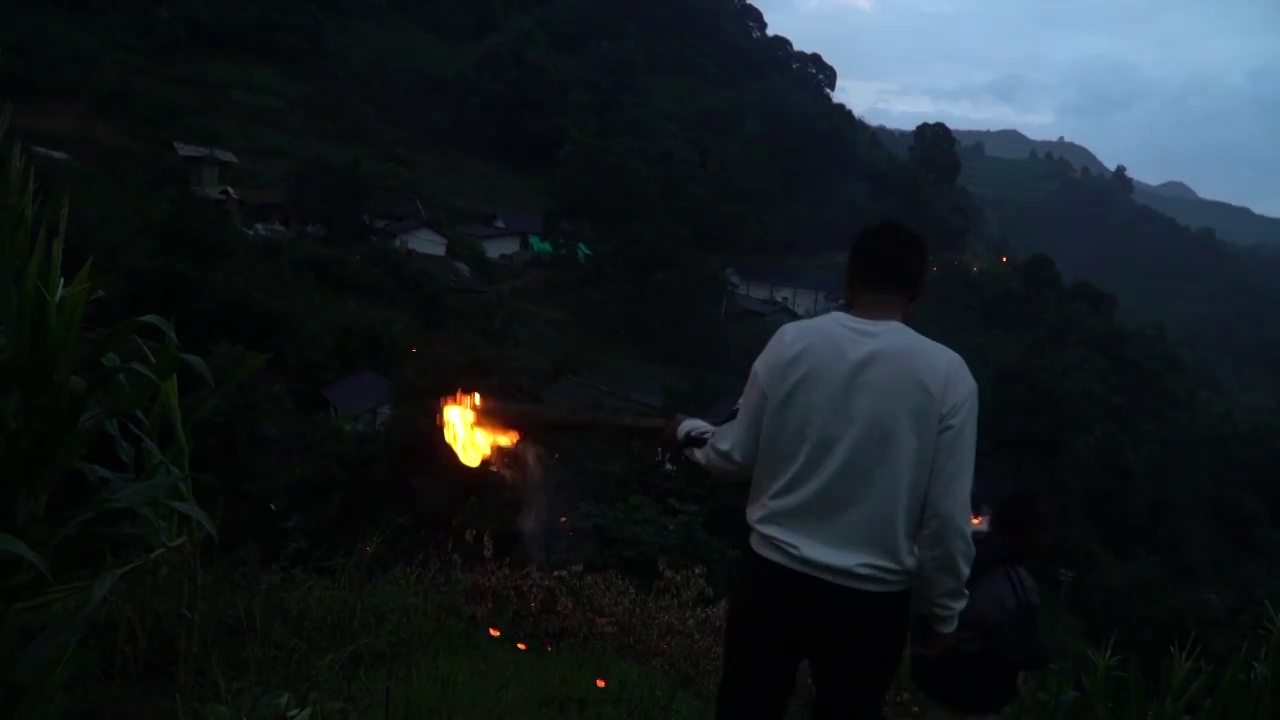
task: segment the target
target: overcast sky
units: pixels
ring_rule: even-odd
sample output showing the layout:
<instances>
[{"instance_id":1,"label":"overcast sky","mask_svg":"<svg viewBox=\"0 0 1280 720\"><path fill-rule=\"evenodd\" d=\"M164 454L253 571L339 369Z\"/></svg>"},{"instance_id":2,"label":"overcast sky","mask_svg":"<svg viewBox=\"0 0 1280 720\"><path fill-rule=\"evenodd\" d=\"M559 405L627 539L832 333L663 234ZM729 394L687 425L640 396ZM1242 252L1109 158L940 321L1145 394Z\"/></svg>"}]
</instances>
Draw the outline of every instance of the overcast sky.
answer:
<instances>
[{"instance_id":1,"label":"overcast sky","mask_svg":"<svg viewBox=\"0 0 1280 720\"><path fill-rule=\"evenodd\" d=\"M818 52L839 71L838 98L871 123L911 129L921 121L940 120L963 130L1014 128L1035 139L1066 138L1088 147L1108 166L1125 163L1133 177L1152 183L1181 179L1205 197L1246 205L1269 215L1280 216L1280 0L754 0L767 17L771 32L787 36L800 49Z\"/></svg>"}]
</instances>

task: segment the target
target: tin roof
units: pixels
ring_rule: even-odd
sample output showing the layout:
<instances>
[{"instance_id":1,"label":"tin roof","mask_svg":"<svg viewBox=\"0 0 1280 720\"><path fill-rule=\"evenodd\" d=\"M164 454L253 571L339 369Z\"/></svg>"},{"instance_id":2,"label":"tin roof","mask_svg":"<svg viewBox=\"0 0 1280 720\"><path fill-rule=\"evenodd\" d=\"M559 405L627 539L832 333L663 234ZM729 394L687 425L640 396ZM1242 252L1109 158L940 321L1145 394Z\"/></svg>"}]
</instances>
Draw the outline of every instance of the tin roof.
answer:
<instances>
[{"instance_id":1,"label":"tin roof","mask_svg":"<svg viewBox=\"0 0 1280 720\"><path fill-rule=\"evenodd\" d=\"M221 162L238 164L239 160L235 155L228 151L217 148L208 148L200 146L191 145L173 140L172 145L175 152L181 157L194 158L211 158Z\"/></svg>"},{"instance_id":2,"label":"tin roof","mask_svg":"<svg viewBox=\"0 0 1280 720\"><path fill-rule=\"evenodd\" d=\"M839 271L828 268L785 265L771 265L752 263L736 263L729 269L744 281L763 282L775 285L831 293L843 292L843 280Z\"/></svg>"},{"instance_id":3,"label":"tin roof","mask_svg":"<svg viewBox=\"0 0 1280 720\"><path fill-rule=\"evenodd\" d=\"M363 371L343 378L324 389L322 393L339 415L348 416L360 415L374 410L390 402L390 380L376 373L369 371Z\"/></svg>"}]
</instances>

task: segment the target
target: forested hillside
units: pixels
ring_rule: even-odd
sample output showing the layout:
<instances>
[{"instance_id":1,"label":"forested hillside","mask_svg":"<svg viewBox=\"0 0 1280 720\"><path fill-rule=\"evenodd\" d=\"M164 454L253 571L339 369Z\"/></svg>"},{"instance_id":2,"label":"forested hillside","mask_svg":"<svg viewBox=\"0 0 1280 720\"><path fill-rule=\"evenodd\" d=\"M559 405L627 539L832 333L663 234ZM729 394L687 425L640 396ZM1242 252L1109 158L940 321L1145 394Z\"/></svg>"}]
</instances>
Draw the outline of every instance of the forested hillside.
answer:
<instances>
[{"instance_id":1,"label":"forested hillside","mask_svg":"<svg viewBox=\"0 0 1280 720\"><path fill-rule=\"evenodd\" d=\"M1265 318L1280 301L1280 256L1268 244L1247 249L1221 239L1211 227L1192 228L1138 198L1139 191L1122 166L1116 173L1077 169L1069 158L1051 152L1031 158L1010 159L988 154L983 143L960 148L963 169L959 182L974 194L984 211L991 233L1025 253L1046 252L1057 261L1065 275L1097 284L1119 298L1121 315L1134 322L1163 324L1199 367L1231 393L1269 413L1277 387L1276 367L1280 367L1280 335ZM907 156L908 134L882 131L880 136L901 156Z\"/></svg>"},{"instance_id":2,"label":"forested hillside","mask_svg":"<svg viewBox=\"0 0 1280 720\"><path fill-rule=\"evenodd\" d=\"M905 218L930 236L939 267L912 323L961 352L981 384L980 496L1034 484L1054 498L1058 525L1043 581L1057 628L1058 689L1029 697L1025 717L1085 717L1086 703L1146 703L1128 683L1130 697L1070 694L1084 651L1112 640L1144 672L1193 629L1214 661L1238 650L1280 594L1280 495L1273 483L1280 437L1274 412L1280 347L1261 314L1278 301L1263 255L1250 256L1135 203L1123 177L1078 177L1052 160L1016 164L1018 193L975 180L998 160L961 152L947 127L925 124L896 148L831 98L835 69L768 31L760 11L743 0L519 0L503 3L313 0L274 3L65 0L1 29L0 94L17 103L13 139L71 156L32 154L45 219L57 226L57 199L70 197L64 276L92 257L92 279L105 294L90 303L82 330L73 316L46 327L37 357L0 342L5 375L48 387L47 367L90 375L100 364L163 378L170 429L144 436L166 458L190 455L181 501L156 490L111 495L83 525L81 496L33 485L99 463L116 484L150 480L166 463L135 467L129 443L77 435L64 454L16 455L22 438L88 432L10 381L0 463L43 470L5 474L6 491L31 500L4 527L32 552L3 558L12 596L28 610L6 617L5 652L44 660L4 677L4 692L31 704L60 693L67 708L100 717L127 706L131 717L174 717L174 702L199 717L273 717L324 702L331 717L387 717L392 702L461 717L701 717L718 655L719 599L742 540L742 488L716 486L689 467L655 458L654 437L616 432L528 432L522 443L545 449L547 493L523 476L464 468L440 438L438 398L461 387L501 399L551 403L568 381L607 368L611 387L656 386L656 400L628 400L631 412L703 411L734 395L773 325L725 315L724 267L742 256L782 263L842 254L852 230L881 217ZM488 259L473 243L452 237L444 263L410 256L370 230L376 197L400 196L441 227L513 207L539 211L555 235L591 246L591 261L534 269ZM237 185L280 190L292 215L322 231L263 241L190 192L169 146L173 140L223 147L238 154ZM24 206L25 173L6 175L4 281L13 287L0 340L47 317L33 267L46 269ZM391 421L376 431L344 423L322 391L343 377L371 371L390 379ZM186 357L128 348L97 356L101 329L148 312L172 321ZM513 569L531 554L523 524L537 505L556 575ZM199 504L219 531L139 532L179 508L189 518ZM72 627L80 649L63 671L36 629ZM95 611L81 617L50 598L47 579ZM514 657L511 626L545 673ZM199 355L225 392L204 390ZM80 559L63 551L68 537L95 551ZM195 366L178 392L175 356ZM95 404L101 387L68 384ZM177 419L176 403L210 410ZM561 689L584 676L591 695ZM474 650L500 638L506 655ZM496 693L494 675L518 678Z\"/></svg>"}]
</instances>

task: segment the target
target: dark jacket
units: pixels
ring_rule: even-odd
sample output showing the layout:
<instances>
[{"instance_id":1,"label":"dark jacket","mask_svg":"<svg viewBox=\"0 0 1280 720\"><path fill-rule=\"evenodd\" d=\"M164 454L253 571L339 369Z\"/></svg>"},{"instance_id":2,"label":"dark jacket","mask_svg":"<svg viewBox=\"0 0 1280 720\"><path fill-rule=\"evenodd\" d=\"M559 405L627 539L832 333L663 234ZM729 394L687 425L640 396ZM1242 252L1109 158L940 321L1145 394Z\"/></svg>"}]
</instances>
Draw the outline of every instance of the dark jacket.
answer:
<instances>
[{"instance_id":1,"label":"dark jacket","mask_svg":"<svg viewBox=\"0 0 1280 720\"><path fill-rule=\"evenodd\" d=\"M918 688L930 699L956 712L976 714L999 713L1017 697L1019 675L1023 672L1038 671L1048 663L1047 650L1040 635L1038 619L1039 597L1035 582L1025 568L1024 559L1007 543L995 533L976 541L975 561L969 579L970 600L960 618L954 641L940 655L928 656L912 653L910 674Z\"/></svg>"}]
</instances>

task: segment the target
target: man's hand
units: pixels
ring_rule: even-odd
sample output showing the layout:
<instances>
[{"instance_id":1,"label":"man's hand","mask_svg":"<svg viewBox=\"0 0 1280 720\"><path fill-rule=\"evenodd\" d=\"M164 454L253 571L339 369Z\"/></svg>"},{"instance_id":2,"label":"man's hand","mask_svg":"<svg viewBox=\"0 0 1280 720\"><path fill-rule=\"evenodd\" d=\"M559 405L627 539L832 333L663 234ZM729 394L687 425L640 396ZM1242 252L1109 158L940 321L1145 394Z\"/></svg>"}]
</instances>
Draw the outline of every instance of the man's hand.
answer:
<instances>
[{"instance_id":1,"label":"man's hand","mask_svg":"<svg viewBox=\"0 0 1280 720\"><path fill-rule=\"evenodd\" d=\"M678 435L678 430L681 424L688 420L688 416L681 414L675 414L668 422L663 431L661 441L664 446L674 449L678 449L680 442Z\"/></svg>"}]
</instances>

